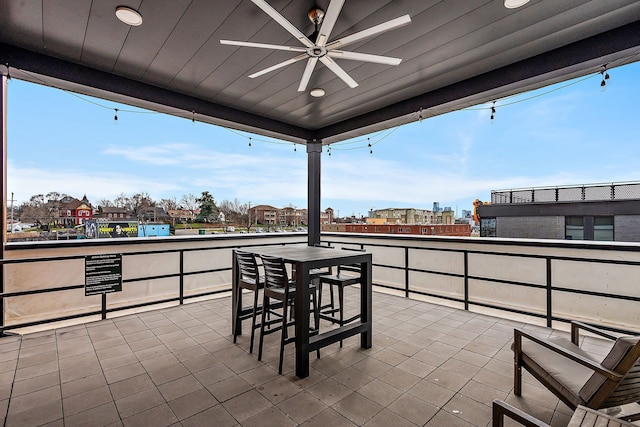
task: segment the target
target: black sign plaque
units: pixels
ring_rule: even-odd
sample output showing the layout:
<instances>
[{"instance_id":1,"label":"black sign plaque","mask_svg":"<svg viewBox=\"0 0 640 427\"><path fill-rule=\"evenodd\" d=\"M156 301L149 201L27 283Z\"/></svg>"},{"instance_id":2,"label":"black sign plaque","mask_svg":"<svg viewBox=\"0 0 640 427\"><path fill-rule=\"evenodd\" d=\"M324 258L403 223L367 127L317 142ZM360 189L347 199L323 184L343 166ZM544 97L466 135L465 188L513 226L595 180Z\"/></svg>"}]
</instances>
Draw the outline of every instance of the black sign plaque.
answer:
<instances>
[{"instance_id":1,"label":"black sign plaque","mask_svg":"<svg viewBox=\"0 0 640 427\"><path fill-rule=\"evenodd\" d=\"M122 291L122 254L105 254L103 255L93 255L85 256L85 296L109 293Z\"/></svg>"}]
</instances>

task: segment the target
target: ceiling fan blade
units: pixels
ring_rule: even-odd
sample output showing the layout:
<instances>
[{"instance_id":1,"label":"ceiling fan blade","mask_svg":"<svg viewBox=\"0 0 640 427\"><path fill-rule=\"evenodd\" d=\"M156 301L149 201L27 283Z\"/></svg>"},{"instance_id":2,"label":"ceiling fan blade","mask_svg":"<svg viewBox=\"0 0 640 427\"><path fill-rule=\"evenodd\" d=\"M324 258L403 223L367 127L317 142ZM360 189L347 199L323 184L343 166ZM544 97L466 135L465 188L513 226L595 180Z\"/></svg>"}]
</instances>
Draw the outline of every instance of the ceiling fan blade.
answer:
<instances>
[{"instance_id":1,"label":"ceiling fan blade","mask_svg":"<svg viewBox=\"0 0 640 427\"><path fill-rule=\"evenodd\" d=\"M299 40L303 44L308 47L313 47L314 43L310 41L307 37L277 11L264 0L252 0L253 3L259 7L273 19L291 34Z\"/></svg>"},{"instance_id":2,"label":"ceiling fan blade","mask_svg":"<svg viewBox=\"0 0 640 427\"><path fill-rule=\"evenodd\" d=\"M302 76L298 89L299 93L305 91L309 82L314 69L316 64L317 64L318 58L314 57L310 57L308 61Z\"/></svg>"},{"instance_id":3,"label":"ceiling fan blade","mask_svg":"<svg viewBox=\"0 0 640 427\"><path fill-rule=\"evenodd\" d=\"M308 57L306 54L303 54L282 62L270 67L263 70L255 73L248 76L250 78L255 78L261 76L270 72L286 66L292 64Z\"/></svg>"},{"instance_id":4,"label":"ceiling fan blade","mask_svg":"<svg viewBox=\"0 0 640 427\"><path fill-rule=\"evenodd\" d=\"M354 80L334 61L330 57L326 56L321 57L320 61L332 71L341 79L351 88L354 88L358 86L358 83Z\"/></svg>"},{"instance_id":5,"label":"ceiling fan blade","mask_svg":"<svg viewBox=\"0 0 640 427\"><path fill-rule=\"evenodd\" d=\"M325 46L330 35L337 20L342 8L344 4L344 0L331 0L326 13L324 16L316 41L316 45L324 47Z\"/></svg>"},{"instance_id":6,"label":"ceiling fan blade","mask_svg":"<svg viewBox=\"0 0 640 427\"><path fill-rule=\"evenodd\" d=\"M305 52L306 50L305 48L299 47L286 46L269 44L248 42L241 41L225 40L220 40L220 44L227 45L247 47L261 48L279 50L299 52Z\"/></svg>"},{"instance_id":7,"label":"ceiling fan blade","mask_svg":"<svg viewBox=\"0 0 640 427\"><path fill-rule=\"evenodd\" d=\"M337 58L351 60L361 61L373 63L377 63L387 65L391 65L395 66L400 64L402 60L401 58L397 58L353 52L347 51L343 51L333 50L327 52L327 55L333 58Z\"/></svg>"},{"instance_id":8,"label":"ceiling fan blade","mask_svg":"<svg viewBox=\"0 0 640 427\"><path fill-rule=\"evenodd\" d=\"M351 44L367 38L372 37L381 33L388 31L407 25L412 22L410 16L407 14L381 24L369 28L334 41L325 46L327 50L331 50Z\"/></svg>"}]
</instances>

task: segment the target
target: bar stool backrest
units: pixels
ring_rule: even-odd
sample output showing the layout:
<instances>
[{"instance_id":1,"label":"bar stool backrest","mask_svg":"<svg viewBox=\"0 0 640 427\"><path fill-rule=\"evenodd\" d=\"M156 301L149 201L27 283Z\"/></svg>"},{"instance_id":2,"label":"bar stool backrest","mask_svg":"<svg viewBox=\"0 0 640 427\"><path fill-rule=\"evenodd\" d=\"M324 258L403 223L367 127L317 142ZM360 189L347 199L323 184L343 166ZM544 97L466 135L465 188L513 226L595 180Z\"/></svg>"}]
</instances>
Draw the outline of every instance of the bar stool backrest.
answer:
<instances>
[{"instance_id":1,"label":"bar stool backrest","mask_svg":"<svg viewBox=\"0 0 640 427\"><path fill-rule=\"evenodd\" d=\"M259 273L257 264L256 259L254 254L240 251L236 251L236 257L238 265L240 272L240 279L244 282L252 283L253 284L258 283L259 279Z\"/></svg>"},{"instance_id":2,"label":"bar stool backrest","mask_svg":"<svg viewBox=\"0 0 640 427\"><path fill-rule=\"evenodd\" d=\"M346 272L355 273L357 273L357 275L360 275L361 271L361 264L357 263L355 264L343 264L338 266L338 274ZM366 252L364 249L350 248L349 248L344 247L340 249L347 251Z\"/></svg>"},{"instance_id":3,"label":"bar stool backrest","mask_svg":"<svg viewBox=\"0 0 640 427\"><path fill-rule=\"evenodd\" d=\"M288 289L289 281L287 272L284 261L280 258L263 255L261 257L265 273L265 283L267 287Z\"/></svg>"}]
</instances>

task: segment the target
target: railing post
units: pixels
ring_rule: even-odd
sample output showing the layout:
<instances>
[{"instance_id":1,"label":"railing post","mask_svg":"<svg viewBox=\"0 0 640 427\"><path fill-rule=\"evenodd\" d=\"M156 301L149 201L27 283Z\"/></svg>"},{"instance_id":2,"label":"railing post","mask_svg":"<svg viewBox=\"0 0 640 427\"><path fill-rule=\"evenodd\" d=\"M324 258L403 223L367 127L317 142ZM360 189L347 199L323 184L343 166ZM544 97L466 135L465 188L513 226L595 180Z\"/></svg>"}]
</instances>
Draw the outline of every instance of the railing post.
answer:
<instances>
[{"instance_id":1,"label":"railing post","mask_svg":"<svg viewBox=\"0 0 640 427\"><path fill-rule=\"evenodd\" d=\"M546 258L546 270L547 274L546 281L546 290L547 294L546 301L546 313L547 327L552 327L552 320L553 316L552 311L552 279L551 262L551 258Z\"/></svg>"},{"instance_id":2,"label":"railing post","mask_svg":"<svg viewBox=\"0 0 640 427\"><path fill-rule=\"evenodd\" d=\"M179 256L179 267L180 271L179 280L179 304L182 305L184 301L184 251L180 249Z\"/></svg>"},{"instance_id":3,"label":"railing post","mask_svg":"<svg viewBox=\"0 0 640 427\"><path fill-rule=\"evenodd\" d=\"M405 246L405 297L409 298L409 248Z\"/></svg>"},{"instance_id":4,"label":"railing post","mask_svg":"<svg viewBox=\"0 0 640 427\"><path fill-rule=\"evenodd\" d=\"M102 320L105 320L107 316L107 295L104 291L101 295L101 316Z\"/></svg>"},{"instance_id":5,"label":"railing post","mask_svg":"<svg viewBox=\"0 0 640 427\"><path fill-rule=\"evenodd\" d=\"M468 276L469 278L468 263L468 252L465 250L463 254L464 256L464 308L467 312L469 309L469 283Z\"/></svg>"}]
</instances>

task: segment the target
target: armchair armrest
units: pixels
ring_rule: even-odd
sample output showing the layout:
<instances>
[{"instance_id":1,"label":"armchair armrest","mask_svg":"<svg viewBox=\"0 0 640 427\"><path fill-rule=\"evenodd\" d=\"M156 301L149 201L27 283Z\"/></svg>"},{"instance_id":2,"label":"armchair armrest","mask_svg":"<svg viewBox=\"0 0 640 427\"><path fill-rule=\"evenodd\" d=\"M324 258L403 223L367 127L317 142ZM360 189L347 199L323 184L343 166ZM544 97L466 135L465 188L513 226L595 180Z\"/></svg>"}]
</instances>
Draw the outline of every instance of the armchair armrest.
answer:
<instances>
[{"instance_id":1,"label":"armchair armrest","mask_svg":"<svg viewBox=\"0 0 640 427\"><path fill-rule=\"evenodd\" d=\"M609 379L619 381L623 376L611 370L610 370L591 360L579 354L570 351L552 342L534 336L527 333L520 329L516 328L514 330L514 355L519 361L522 353L522 339L523 337L536 343L575 362L587 367Z\"/></svg>"},{"instance_id":2,"label":"armchair armrest","mask_svg":"<svg viewBox=\"0 0 640 427\"><path fill-rule=\"evenodd\" d=\"M618 338L616 335L590 325L581 322L573 321L571 323L571 340L575 345L579 345L579 330L582 329L592 333L603 337L611 340L615 340Z\"/></svg>"},{"instance_id":3,"label":"armchair armrest","mask_svg":"<svg viewBox=\"0 0 640 427\"><path fill-rule=\"evenodd\" d=\"M526 427L549 427L549 425L517 408L502 401L495 399L497 400L493 400L492 409L492 427L504 427L504 417L506 416L523 425Z\"/></svg>"}]
</instances>

